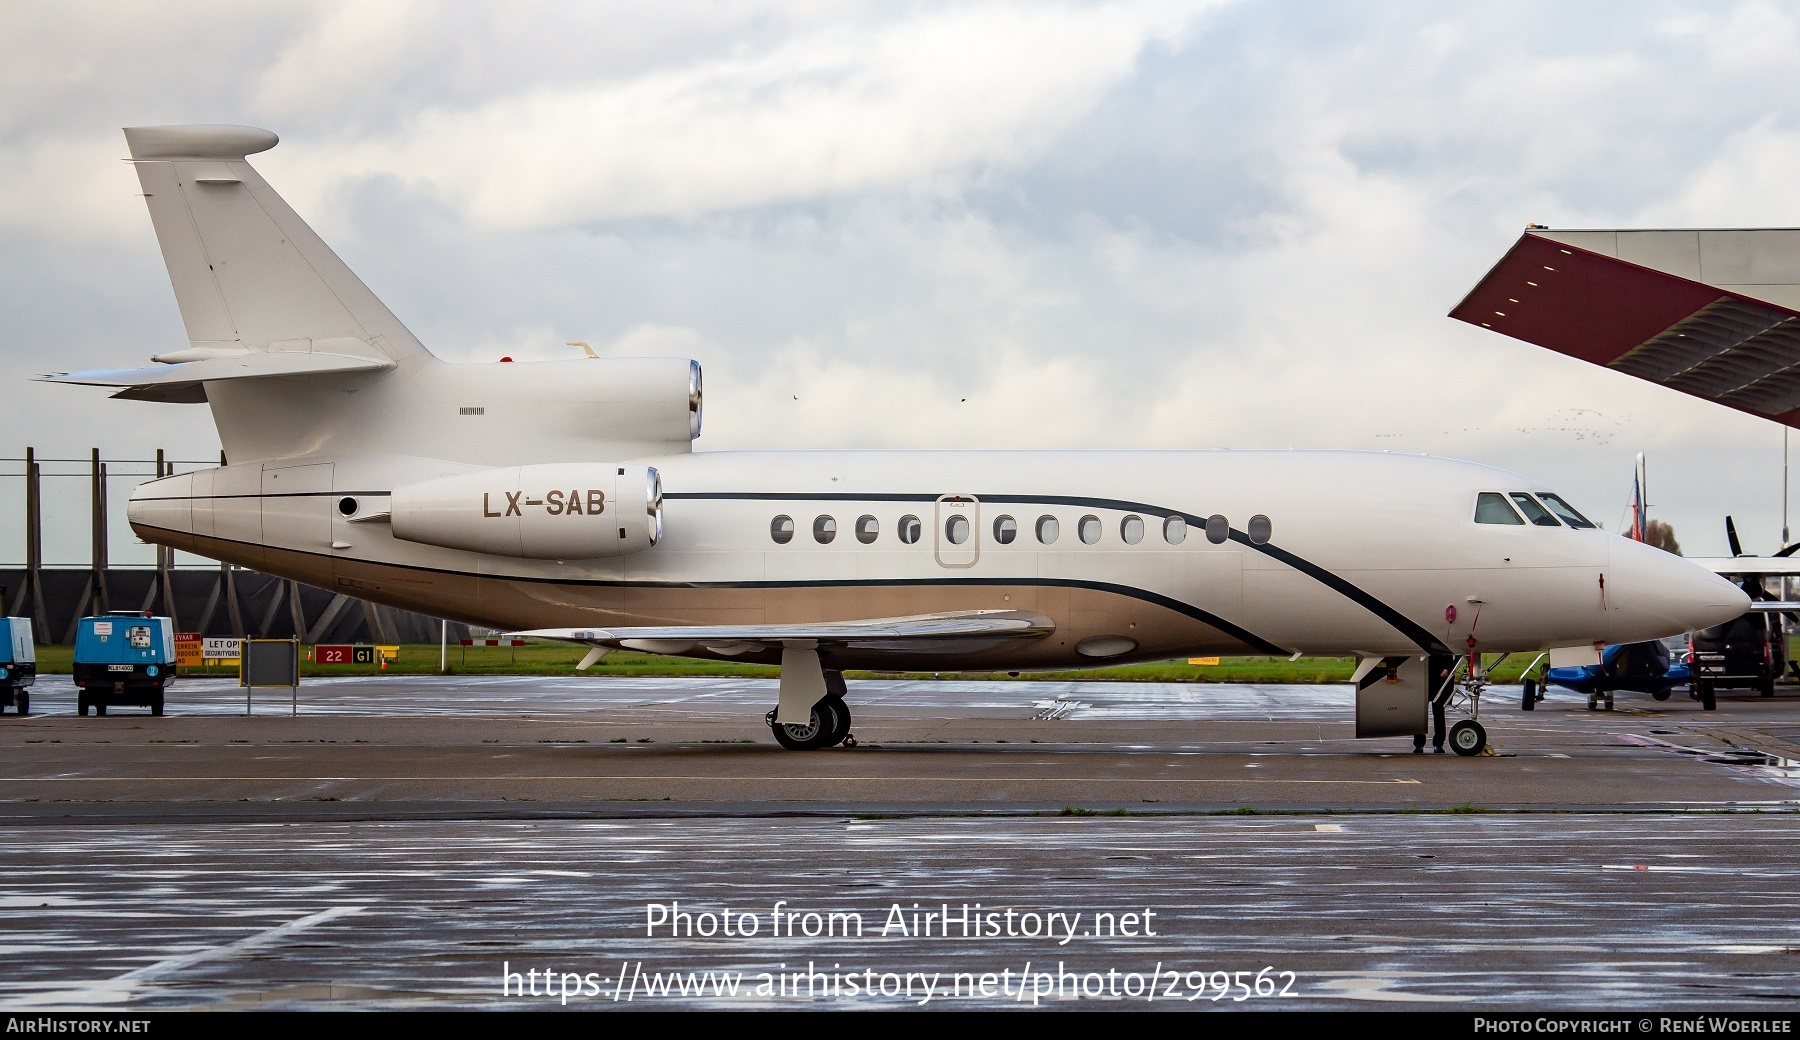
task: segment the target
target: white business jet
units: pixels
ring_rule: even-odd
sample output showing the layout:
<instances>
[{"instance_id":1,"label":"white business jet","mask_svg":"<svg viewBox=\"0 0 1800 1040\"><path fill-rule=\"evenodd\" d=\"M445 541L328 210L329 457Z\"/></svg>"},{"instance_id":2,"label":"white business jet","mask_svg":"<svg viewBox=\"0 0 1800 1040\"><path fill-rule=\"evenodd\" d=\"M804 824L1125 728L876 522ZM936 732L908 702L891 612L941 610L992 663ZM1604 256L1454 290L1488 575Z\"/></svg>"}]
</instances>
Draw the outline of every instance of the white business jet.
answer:
<instances>
[{"instance_id":1,"label":"white business jet","mask_svg":"<svg viewBox=\"0 0 1800 1040\"><path fill-rule=\"evenodd\" d=\"M457 364L436 359L260 177L244 157L274 147L276 134L239 126L157 126L124 131L191 343L146 368L54 374L49 381L117 387L116 398L209 404L230 464L144 483L130 499L129 522L142 539L409 610L591 646L584 668L614 648L781 665L772 733L784 747L809 750L841 743L850 728L843 669L1009 670L1063 668L1219 654L1356 655L1358 736L1408 735L1424 731L1428 696L1442 695L1457 654L1552 649L1564 661L1592 660L1598 644L1651 640L1730 620L1748 607L1743 591L1674 555L1603 532L1548 487L1506 470L1430 457L1354 451L693 451L703 421L700 366L683 358L586 358L534 363ZM1478 754L1487 738L1473 717L1450 735L1456 751Z\"/></svg>"}]
</instances>

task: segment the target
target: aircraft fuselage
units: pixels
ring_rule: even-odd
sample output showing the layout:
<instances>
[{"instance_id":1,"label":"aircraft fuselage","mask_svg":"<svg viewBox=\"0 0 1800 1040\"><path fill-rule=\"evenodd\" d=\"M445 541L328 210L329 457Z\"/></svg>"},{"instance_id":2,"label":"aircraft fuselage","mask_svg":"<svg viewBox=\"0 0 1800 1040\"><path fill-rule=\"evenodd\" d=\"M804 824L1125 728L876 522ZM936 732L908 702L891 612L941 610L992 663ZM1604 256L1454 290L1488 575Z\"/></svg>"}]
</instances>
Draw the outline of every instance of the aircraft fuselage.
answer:
<instances>
[{"instance_id":1,"label":"aircraft fuselage","mask_svg":"<svg viewBox=\"0 0 1800 1040\"><path fill-rule=\"evenodd\" d=\"M486 554L400 540L380 517L395 487L482 468L423 458L336 455L227 467L145 483L132 498L130 520L141 538L380 602L507 630L565 626L767 625L1007 609L1041 615L1055 626L1051 636L952 647L863 650L834 658L836 667L966 669L1075 667L1208 654L1396 654L1464 651L1471 636L1487 652L1660 638L1742 612L1743 595L1729 583L1664 552L1594 529L1475 522L1476 495L1549 490L1507 470L1430 457L1366 451L1196 451L890 451L696 452L630 460L660 472L665 502L662 537L651 547L615 558L553 560ZM531 503L492 492L471 507L471 525L541 510L534 524L609 525L628 500L594 514L595 490L573 487ZM748 660L779 659L773 651L660 646L663 650Z\"/></svg>"}]
</instances>

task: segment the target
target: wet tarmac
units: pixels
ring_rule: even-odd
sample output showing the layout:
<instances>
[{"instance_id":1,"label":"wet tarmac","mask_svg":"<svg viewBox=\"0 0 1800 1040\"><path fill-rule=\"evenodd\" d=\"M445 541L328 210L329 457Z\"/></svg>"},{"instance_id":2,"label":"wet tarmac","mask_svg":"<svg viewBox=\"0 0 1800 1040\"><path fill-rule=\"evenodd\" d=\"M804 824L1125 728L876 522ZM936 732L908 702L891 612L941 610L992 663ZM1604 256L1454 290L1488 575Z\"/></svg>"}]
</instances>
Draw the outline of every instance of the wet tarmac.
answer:
<instances>
[{"instance_id":1,"label":"wet tarmac","mask_svg":"<svg viewBox=\"0 0 1800 1040\"><path fill-rule=\"evenodd\" d=\"M1691 702L1626 699L1611 713L1556 694L1528 715L1502 687L1483 710L1496 757L1411 756L1407 740L1352 740L1347 687L1068 683L865 682L852 685L859 747L798 755L775 749L760 721L775 693L770 681L577 678L386 678L308 682L296 718L272 695L245 719L242 691L221 680L183 681L163 719L120 708L104 719L72 715L73 689L48 678L34 693L34 717L0 716L0 934L1 1008L502 1007L570 1008L815 1007L1551 1008L1783 1010L1800 995L1800 696L1726 696L1710 714ZM645 934L651 904L691 915L697 935Z\"/></svg>"}]
</instances>

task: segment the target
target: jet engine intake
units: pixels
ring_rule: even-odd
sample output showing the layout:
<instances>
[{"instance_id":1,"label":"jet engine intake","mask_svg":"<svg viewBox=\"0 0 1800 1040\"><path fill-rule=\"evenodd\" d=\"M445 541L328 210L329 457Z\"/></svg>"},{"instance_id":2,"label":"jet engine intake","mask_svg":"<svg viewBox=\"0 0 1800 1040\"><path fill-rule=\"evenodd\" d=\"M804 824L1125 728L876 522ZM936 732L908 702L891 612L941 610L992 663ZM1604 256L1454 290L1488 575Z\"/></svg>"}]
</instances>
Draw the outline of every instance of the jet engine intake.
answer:
<instances>
[{"instance_id":1,"label":"jet engine intake","mask_svg":"<svg viewBox=\"0 0 1800 1040\"><path fill-rule=\"evenodd\" d=\"M662 537L662 492L659 472L653 467L592 463L563 463L487 469L395 487L391 501L391 526L396 539L487 554L538 559L589 559L624 556L652 548Z\"/></svg>"}]
</instances>

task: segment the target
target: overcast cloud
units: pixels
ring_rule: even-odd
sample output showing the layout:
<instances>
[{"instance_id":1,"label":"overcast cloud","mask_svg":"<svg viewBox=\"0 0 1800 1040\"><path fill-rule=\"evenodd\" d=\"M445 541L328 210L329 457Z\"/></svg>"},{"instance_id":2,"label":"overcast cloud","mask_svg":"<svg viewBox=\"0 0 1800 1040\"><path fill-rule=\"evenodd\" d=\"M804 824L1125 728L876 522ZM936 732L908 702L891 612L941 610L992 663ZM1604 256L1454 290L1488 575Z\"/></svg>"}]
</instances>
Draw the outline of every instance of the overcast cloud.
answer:
<instances>
[{"instance_id":1,"label":"overcast cloud","mask_svg":"<svg viewBox=\"0 0 1800 1040\"><path fill-rule=\"evenodd\" d=\"M1449 320L1444 315L1532 220L1556 226L1800 225L1800 81L1790 72L1800 21L1791 5L1661 4L992 3L432 4L362 2L338 4L8 4L0 20L0 350L8 443L55 454L217 453L205 408L106 401L100 392L25 383L35 371L130 364L186 341L118 127L173 122L240 122L276 130L284 143L252 161L436 353L458 361L568 356L567 339L618 353L683 353L707 366L707 448L779 446L1349 447L1443 454L1503 465L1546 480L1616 530L1636 451L1649 454L1654 504L1690 552L1723 553L1722 515L1734 513L1751 549L1775 548L1781 507L1781 428ZM84 561L83 484L62 482L65 523L47 548L52 561ZM0 560L18 557L16 524L0 523Z\"/></svg>"}]
</instances>

